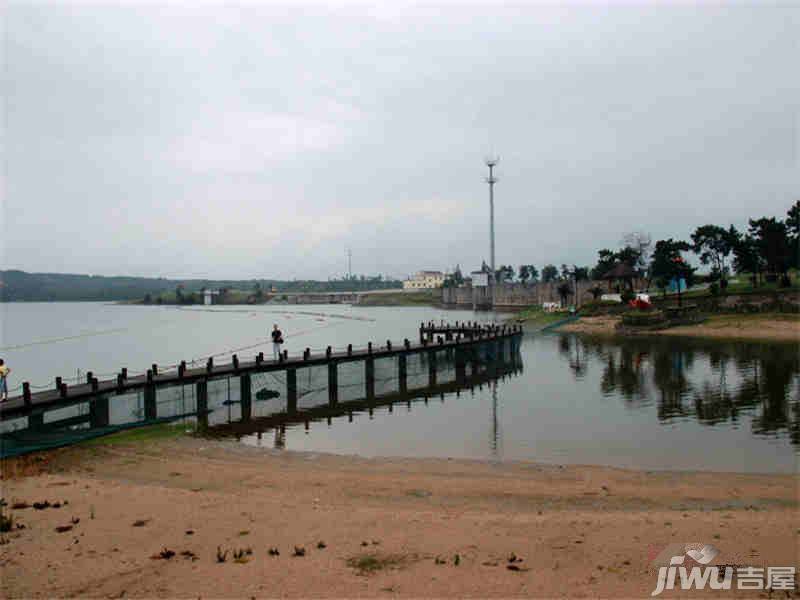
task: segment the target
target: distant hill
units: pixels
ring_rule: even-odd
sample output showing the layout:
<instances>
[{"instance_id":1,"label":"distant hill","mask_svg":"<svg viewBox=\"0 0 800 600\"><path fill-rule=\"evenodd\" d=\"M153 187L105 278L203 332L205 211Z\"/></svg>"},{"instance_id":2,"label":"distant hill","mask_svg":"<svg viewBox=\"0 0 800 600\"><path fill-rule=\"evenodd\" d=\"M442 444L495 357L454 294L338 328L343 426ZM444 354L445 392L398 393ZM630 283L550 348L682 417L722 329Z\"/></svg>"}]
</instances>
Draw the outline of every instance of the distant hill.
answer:
<instances>
[{"instance_id":1,"label":"distant hill","mask_svg":"<svg viewBox=\"0 0 800 600\"><path fill-rule=\"evenodd\" d=\"M265 279L245 280L172 279L116 276L111 277L73 274L43 273L29 273L17 270L0 271L0 301L108 301L143 300L147 297L149 301L156 302L160 298L167 302L175 302L178 288L185 304L197 301L199 294L204 288L239 292L238 297L256 296L260 298L274 287L277 292L316 292L349 291L401 288L402 282L395 280L387 280L379 276L361 276L348 279L323 281L305 280L285 281Z\"/></svg>"}]
</instances>

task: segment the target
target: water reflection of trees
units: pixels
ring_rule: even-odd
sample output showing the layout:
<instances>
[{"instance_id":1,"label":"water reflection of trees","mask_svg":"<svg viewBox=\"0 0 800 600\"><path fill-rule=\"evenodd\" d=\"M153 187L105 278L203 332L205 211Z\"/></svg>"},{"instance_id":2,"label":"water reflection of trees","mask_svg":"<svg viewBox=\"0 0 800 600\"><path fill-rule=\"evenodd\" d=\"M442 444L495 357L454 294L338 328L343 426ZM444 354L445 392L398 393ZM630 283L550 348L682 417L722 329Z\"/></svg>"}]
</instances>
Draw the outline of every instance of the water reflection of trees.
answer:
<instances>
[{"instance_id":1,"label":"water reflection of trees","mask_svg":"<svg viewBox=\"0 0 800 600\"><path fill-rule=\"evenodd\" d=\"M800 385L800 356L796 345L739 342L720 342L679 338L648 338L614 339L562 335L558 341L559 354L566 360L576 379L583 379L591 368L601 368L600 389L604 395L622 397L628 405L641 407L656 402L658 418L663 422L692 418L708 426L735 425L744 414L750 416L752 431L758 435L789 435L793 444L800 444L800 401L797 396Z\"/></svg>"}]
</instances>

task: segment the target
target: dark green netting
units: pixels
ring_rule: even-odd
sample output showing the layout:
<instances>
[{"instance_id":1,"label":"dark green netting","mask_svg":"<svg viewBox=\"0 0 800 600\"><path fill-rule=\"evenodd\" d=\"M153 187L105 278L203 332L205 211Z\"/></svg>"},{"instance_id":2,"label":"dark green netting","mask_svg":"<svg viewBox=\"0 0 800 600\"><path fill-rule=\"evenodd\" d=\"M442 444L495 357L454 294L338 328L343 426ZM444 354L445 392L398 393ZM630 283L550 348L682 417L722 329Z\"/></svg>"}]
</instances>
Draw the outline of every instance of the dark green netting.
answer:
<instances>
[{"instance_id":1,"label":"dark green netting","mask_svg":"<svg viewBox=\"0 0 800 600\"><path fill-rule=\"evenodd\" d=\"M86 428L41 430L27 429L21 429L3 434L0 438L0 458L9 458L39 451L48 450L71 445L88 440L135 428L173 422L181 419L195 416L195 412L189 414L164 417L102 427Z\"/></svg>"}]
</instances>

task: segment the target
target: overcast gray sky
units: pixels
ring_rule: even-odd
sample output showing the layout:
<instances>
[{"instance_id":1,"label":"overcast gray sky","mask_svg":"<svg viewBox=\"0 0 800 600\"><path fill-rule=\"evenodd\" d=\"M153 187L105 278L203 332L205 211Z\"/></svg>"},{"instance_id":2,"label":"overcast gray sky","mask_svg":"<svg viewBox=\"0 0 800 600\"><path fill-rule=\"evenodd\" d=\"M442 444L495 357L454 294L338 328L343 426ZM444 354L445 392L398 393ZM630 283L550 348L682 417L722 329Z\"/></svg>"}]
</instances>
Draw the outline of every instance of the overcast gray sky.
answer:
<instances>
[{"instance_id":1,"label":"overcast gray sky","mask_svg":"<svg viewBox=\"0 0 800 600\"><path fill-rule=\"evenodd\" d=\"M488 194L483 157L493 151L501 156L496 197L497 263L594 263L597 248L617 245L624 233L639 229L660 237L687 237L694 226L708 222L743 225L749 216L782 216L800 193L798 142L800 3L670 3L492 4L292 3L4 3L4 189L1 224L4 267L40 271L187 277L327 278L346 271L346 247L352 247L354 271L404 276L420 268L477 267L488 254Z\"/></svg>"}]
</instances>

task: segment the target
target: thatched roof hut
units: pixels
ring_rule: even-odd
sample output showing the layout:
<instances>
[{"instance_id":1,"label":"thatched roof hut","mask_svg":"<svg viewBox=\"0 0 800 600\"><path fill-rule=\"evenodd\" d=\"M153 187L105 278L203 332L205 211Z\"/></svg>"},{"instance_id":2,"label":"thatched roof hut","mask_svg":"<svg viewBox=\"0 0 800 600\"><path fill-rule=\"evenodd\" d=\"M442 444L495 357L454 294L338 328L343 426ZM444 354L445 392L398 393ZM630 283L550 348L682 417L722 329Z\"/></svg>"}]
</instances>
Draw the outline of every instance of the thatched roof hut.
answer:
<instances>
[{"instance_id":1,"label":"thatched roof hut","mask_svg":"<svg viewBox=\"0 0 800 600\"><path fill-rule=\"evenodd\" d=\"M633 280L638 276L635 270L632 266L625 262L620 262L613 267L601 276L601 279L608 280L610 289L613 281L621 281L632 289L633 285Z\"/></svg>"}]
</instances>

